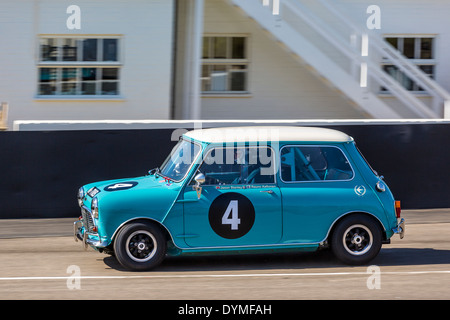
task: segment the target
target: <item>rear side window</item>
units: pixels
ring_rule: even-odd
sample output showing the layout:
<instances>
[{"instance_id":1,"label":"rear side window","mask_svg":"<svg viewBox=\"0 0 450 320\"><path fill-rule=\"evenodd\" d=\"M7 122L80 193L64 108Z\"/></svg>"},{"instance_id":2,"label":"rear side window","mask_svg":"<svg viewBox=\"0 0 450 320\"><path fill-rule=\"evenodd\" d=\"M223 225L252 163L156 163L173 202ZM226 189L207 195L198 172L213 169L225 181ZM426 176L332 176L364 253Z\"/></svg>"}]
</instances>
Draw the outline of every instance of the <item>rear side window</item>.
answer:
<instances>
[{"instance_id":1,"label":"rear side window","mask_svg":"<svg viewBox=\"0 0 450 320\"><path fill-rule=\"evenodd\" d=\"M338 147L328 146L286 146L281 149L280 155L281 159L281 179L286 182L317 181L326 181L349 180L353 178L354 173L346 157Z\"/></svg>"}]
</instances>

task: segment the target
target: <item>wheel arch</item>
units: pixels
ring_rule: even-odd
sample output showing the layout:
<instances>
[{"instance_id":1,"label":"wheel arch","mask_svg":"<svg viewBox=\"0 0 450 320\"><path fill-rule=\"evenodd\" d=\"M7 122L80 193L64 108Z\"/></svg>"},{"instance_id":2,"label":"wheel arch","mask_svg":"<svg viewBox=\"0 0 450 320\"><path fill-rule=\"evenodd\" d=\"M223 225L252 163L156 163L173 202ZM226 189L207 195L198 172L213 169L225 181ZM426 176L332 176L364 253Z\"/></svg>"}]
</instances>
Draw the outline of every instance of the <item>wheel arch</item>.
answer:
<instances>
[{"instance_id":1,"label":"wheel arch","mask_svg":"<svg viewBox=\"0 0 450 320\"><path fill-rule=\"evenodd\" d=\"M378 225L380 228L382 235L382 239L383 241L387 240L386 231L386 229L384 225L380 219L375 215L369 212L363 211L352 211L343 214L336 218L331 225L329 229L325 239L329 242L330 242L334 231L335 230L337 225L344 219L350 216L355 215L363 215L369 217L375 221Z\"/></svg>"},{"instance_id":2,"label":"wheel arch","mask_svg":"<svg viewBox=\"0 0 450 320\"><path fill-rule=\"evenodd\" d=\"M159 228L163 233L167 241L171 241L173 243L172 235L171 234L167 228L160 222L154 219L146 217L136 217L123 222L116 229L112 237L111 236L111 241L110 245L113 246L119 232L123 227L132 223L144 223L151 224Z\"/></svg>"}]
</instances>

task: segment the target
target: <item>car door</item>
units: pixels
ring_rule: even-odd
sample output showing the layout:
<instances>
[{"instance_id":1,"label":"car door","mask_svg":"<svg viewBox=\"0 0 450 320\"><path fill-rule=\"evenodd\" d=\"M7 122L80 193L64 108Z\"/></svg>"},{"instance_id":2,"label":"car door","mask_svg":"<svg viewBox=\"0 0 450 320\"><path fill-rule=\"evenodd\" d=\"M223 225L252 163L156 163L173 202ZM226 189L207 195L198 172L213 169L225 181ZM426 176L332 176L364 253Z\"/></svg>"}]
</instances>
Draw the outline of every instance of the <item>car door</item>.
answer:
<instances>
[{"instance_id":1,"label":"car door","mask_svg":"<svg viewBox=\"0 0 450 320\"><path fill-rule=\"evenodd\" d=\"M183 194L185 238L186 244L191 247L246 246L278 243L281 237L282 228L280 191L275 182L275 166L272 148L266 147L217 147L208 150L203 162L197 171L205 176L205 181L202 185L201 193L197 193L194 187L194 181L186 186ZM271 161L260 161L264 158Z\"/></svg>"}]
</instances>

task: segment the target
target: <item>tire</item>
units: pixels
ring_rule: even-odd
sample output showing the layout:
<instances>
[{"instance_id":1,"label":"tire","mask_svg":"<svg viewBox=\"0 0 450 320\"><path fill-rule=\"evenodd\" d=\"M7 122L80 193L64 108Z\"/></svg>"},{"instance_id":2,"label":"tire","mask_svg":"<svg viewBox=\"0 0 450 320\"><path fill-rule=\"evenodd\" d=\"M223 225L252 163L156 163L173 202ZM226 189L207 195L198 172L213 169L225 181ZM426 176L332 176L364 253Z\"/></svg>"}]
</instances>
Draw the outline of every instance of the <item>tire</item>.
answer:
<instances>
[{"instance_id":1,"label":"tire","mask_svg":"<svg viewBox=\"0 0 450 320\"><path fill-rule=\"evenodd\" d=\"M147 223L131 223L126 225L119 231L114 244L114 250L116 258L122 266L128 269L136 271L147 271L159 265L165 257L166 251L166 240L164 235L158 226Z\"/></svg>"},{"instance_id":2,"label":"tire","mask_svg":"<svg viewBox=\"0 0 450 320\"><path fill-rule=\"evenodd\" d=\"M378 222L369 216L361 214L357 214L346 217L340 221L334 230L331 239L331 247L332 251L337 258L343 262L350 265L362 265L367 263L377 256L381 248L382 242L382 231Z\"/></svg>"}]
</instances>

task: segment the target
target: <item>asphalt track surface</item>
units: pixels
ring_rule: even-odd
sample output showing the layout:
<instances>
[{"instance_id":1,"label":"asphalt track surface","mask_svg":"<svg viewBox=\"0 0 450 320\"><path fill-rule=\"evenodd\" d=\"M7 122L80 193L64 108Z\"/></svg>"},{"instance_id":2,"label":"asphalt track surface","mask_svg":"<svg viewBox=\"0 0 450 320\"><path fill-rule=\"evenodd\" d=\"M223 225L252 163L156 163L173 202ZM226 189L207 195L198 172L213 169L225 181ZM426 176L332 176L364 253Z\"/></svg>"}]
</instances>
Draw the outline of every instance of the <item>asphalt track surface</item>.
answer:
<instances>
[{"instance_id":1,"label":"asphalt track surface","mask_svg":"<svg viewBox=\"0 0 450 320\"><path fill-rule=\"evenodd\" d=\"M168 258L155 270L148 272L131 272L123 269L113 257L89 249L85 252L80 242L75 242L72 236L72 219L0 220L0 300L94 299L204 300L298 300L312 299L407 300L411 299L428 300L449 300L450 293L450 209L403 211L402 215L406 221L406 232L404 240L395 235L390 245L384 245L379 255L369 265L354 267L345 265L336 260L330 252L251 255L182 257Z\"/></svg>"}]
</instances>

